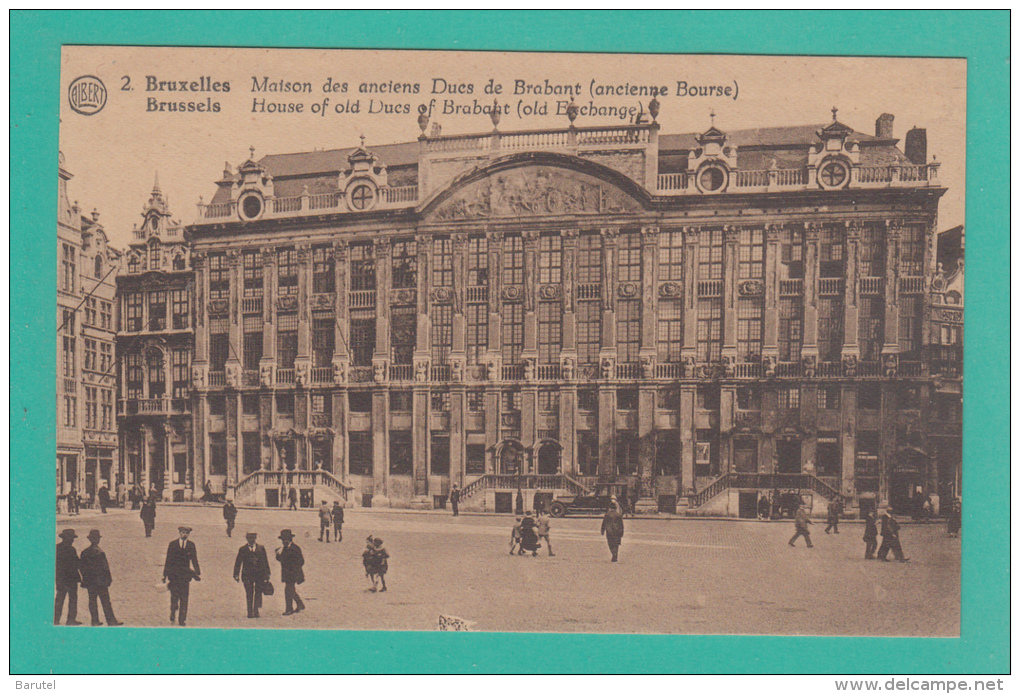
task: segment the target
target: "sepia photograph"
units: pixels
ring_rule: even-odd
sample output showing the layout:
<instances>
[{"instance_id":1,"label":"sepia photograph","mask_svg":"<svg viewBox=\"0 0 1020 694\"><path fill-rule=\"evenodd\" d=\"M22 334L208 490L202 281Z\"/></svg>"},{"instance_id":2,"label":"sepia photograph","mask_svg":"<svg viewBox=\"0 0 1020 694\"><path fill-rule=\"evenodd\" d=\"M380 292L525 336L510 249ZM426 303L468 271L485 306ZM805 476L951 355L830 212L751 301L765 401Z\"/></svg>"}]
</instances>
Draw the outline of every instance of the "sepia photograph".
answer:
<instances>
[{"instance_id":1,"label":"sepia photograph","mask_svg":"<svg viewBox=\"0 0 1020 694\"><path fill-rule=\"evenodd\" d=\"M963 346L967 68L961 59L70 46L62 47L58 176L48 183L57 199L56 573L53 625L172 629L291 629L955 637L961 633Z\"/></svg>"}]
</instances>

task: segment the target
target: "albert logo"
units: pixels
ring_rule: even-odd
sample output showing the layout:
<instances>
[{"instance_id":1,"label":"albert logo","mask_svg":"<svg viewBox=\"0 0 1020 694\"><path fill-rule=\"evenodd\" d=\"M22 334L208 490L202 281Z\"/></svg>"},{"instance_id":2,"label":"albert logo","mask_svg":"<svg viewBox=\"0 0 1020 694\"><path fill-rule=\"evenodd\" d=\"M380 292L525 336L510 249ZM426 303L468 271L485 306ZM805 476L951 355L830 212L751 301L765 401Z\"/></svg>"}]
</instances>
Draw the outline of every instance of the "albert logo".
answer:
<instances>
[{"instance_id":1,"label":"albert logo","mask_svg":"<svg viewBox=\"0 0 1020 694\"><path fill-rule=\"evenodd\" d=\"M79 76L68 87L68 98L70 107L76 112L87 116L94 115L103 109L107 100L107 89L99 78L91 75Z\"/></svg>"}]
</instances>

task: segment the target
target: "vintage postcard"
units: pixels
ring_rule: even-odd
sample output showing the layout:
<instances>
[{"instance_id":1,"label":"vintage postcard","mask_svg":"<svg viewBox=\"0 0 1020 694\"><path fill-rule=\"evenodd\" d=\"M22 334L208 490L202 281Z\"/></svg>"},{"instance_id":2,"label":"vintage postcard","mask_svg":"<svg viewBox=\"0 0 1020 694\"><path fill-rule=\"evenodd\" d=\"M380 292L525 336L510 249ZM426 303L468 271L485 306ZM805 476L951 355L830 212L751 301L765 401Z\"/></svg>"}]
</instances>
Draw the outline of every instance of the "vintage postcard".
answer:
<instances>
[{"instance_id":1,"label":"vintage postcard","mask_svg":"<svg viewBox=\"0 0 1020 694\"><path fill-rule=\"evenodd\" d=\"M62 49L57 197L56 568L54 624L128 627L953 637L960 636L966 60L950 59L70 46Z\"/></svg>"}]
</instances>

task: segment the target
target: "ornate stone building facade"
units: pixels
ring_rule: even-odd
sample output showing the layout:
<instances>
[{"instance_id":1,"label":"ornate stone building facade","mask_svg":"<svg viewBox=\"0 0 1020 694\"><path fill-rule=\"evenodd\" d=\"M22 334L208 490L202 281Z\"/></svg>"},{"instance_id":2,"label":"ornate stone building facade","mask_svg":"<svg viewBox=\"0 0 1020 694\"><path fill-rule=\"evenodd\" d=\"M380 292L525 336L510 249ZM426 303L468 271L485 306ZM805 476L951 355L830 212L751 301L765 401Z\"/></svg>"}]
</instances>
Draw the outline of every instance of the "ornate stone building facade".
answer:
<instances>
[{"instance_id":1,"label":"ornate stone building facade","mask_svg":"<svg viewBox=\"0 0 1020 694\"><path fill-rule=\"evenodd\" d=\"M918 492L937 494L937 469L931 462L932 392L927 297L935 272L934 242L939 198L938 164L927 162L923 130L908 132L904 155L892 134L892 115L880 116L872 137L837 122L727 133L713 126L700 134L660 135L658 123L430 137L423 114L418 142L252 158L224 175L190 231L196 302L192 401L195 485L210 476L246 503L277 505L290 486L300 489L302 506L340 497L352 503L428 507L442 503L456 482L468 507L508 512L519 488L529 505L607 482L627 485L640 511L751 514L760 494L792 491L819 501L844 496L852 507L907 506Z\"/></svg>"},{"instance_id":2,"label":"ornate stone building facade","mask_svg":"<svg viewBox=\"0 0 1020 694\"><path fill-rule=\"evenodd\" d=\"M191 499L195 489L200 489L204 477L196 477L194 469L191 408L192 376L190 367L194 346L194 274L191 268L191 253L184 226L173 220L157 180L142 213L142 225L133 229L133 239L125 254L125 270L117 279L120 321L117 339L117 364L121 391L117 409L124 477L128 485L138 484L145 490L155 487L165 501Z\"/></svg>"},{"instance_id":3,"label":"ornate stone building facade","mask_svg":"<svg viewBox=\"0 0 1020 694\"><path fill-rule=\"evenodd\" d=\"M95 499L97 490L104 484L113 492L119 482L117 429L114 414L116 395L116 373L114 369L115 320L115 281L121 259L121 253L110 246L96 211L84 216L77 203L71 203L68 193L68 183L72 178L61 152L59 160L57 247L57 445L56 492L59 501L73 489L83 497Z\"/></svg>"}]
</instances>

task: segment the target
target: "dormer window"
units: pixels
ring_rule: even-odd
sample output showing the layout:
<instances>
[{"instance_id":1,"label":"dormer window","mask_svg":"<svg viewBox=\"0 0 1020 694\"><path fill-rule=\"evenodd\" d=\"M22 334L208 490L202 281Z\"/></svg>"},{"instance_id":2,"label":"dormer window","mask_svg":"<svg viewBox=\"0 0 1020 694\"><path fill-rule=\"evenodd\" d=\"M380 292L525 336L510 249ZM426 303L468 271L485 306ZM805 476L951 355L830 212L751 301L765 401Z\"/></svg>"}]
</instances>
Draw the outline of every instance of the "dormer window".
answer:
<instances>
[{"instance_id":1,"label":"dormer window","mask_svg":"<svg viewBox=\"0 0 1020 694\"><path fill-rule=\"evenodd\" d=\"M819 172L819 179L823 188L837 188L846 183L849 177L849 171L845 163L837 160L831 160L823 164Z\"/></svg>"},{"instance_id":2,"label":"dormer window","mask_svg":"<svg viewBox=\"0 0 1020 694\"><path fill-rule=\"evenodd\" d=\"M240 200L239 207L241 216L244 220L249 221L257 219L262 213L264 208L264 204L262 198L253 192L243 196Z\"/></svg>"},{"instance_id":3,"label":"dormer window","mask_svg":"<svg viewBox=\"0 0 1020 694\"><path fill-rule=\"evenodd\" d=\"M716 165L710 165L702 168L698 175L698 186L704 192L714 192L722 190L725 186L727 179L727 172L723 167Z\"/></svg>"},{"instance_id":4,"label":"dormer window","mask_svg":"<svg viewBox=\"0 0 1020 694\"><path fill-rule=\"evenodd\" d=\"M148 269L151 271L160 269L160 249L158 244L152 244L149 249L149 256Z\"/></svg>"},{"instance_id":5,"label":"dormer window","mask_svg":"<svg viewBox=\"0 0 1020 694\"><path fill-rule=\"evenodd\" d=\"M370 209L374 203L375 193L371 186L362 184L357 186L351 191L350 198L352 208L359 211Z\"/></svg>"},{"instance_id":6,"label":"dormer window","mask_svg":"<svg viewBox=\"0 0 1020 694\"><path fill-rule=\"evenodd\" d=\"M103 261L101 255L97 255L95 258L94 277L97 279L102 279L103 274Z\"/></svg>"}]
</instances>

